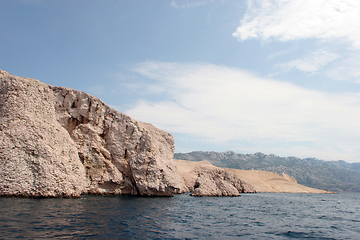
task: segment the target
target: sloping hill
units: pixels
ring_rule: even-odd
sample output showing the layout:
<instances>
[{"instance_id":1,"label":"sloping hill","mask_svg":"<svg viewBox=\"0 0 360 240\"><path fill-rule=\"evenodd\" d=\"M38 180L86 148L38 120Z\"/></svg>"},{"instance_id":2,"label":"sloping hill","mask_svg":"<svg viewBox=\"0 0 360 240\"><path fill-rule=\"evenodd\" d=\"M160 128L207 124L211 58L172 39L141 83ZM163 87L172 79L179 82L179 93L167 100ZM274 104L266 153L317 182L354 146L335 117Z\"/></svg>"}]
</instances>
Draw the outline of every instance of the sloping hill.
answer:
<instances>
[{"instance_id":1,"label":"sloping hill","mask_svg":"<svg viewBox=\"0 0 360 240\"><path fill-rule=\"evenodd\" d=\"M197 152L183 153L175 153L174 158L193 161L201 161L206 160L218 167L232 168L246 170L258 170L275 172L279 174L285 173L294 178L298 181L298 183L309 187L339 192L343 191L354 192L360 192L360 163L347 163L343 161L326 161L313 158L308 158L302 159L294 157L280 157L272 154L268 155L260 153L250 154L239 154L231 151L221 152L207 152L195 151Z\"/></svg>"},{"instance_id":2,"label":"sloping hill","mask_svg":"<svg viewBox=\"0 0 360 240\"><path fill-rule=\"evenodd\" d=\"M332 193L327 191L316 189L308 187L298 184L294 178L292 178L285 174L280 175L276 173L272 172L263 171L255 170L244 170L225 168L219 168L214 166L207 161L200 161L200 162L181 160L174 160L175 166L176 164L178 170L183 177L188 188L193 192L195 183L199 177L200 173L212 173L209 175L217 175L213 174L220 169L225 170L229 172L234 174L241 179L241 184L243 187L242 189L244 193L263 192L294 193Z\"/></svg>"}]
</instances>

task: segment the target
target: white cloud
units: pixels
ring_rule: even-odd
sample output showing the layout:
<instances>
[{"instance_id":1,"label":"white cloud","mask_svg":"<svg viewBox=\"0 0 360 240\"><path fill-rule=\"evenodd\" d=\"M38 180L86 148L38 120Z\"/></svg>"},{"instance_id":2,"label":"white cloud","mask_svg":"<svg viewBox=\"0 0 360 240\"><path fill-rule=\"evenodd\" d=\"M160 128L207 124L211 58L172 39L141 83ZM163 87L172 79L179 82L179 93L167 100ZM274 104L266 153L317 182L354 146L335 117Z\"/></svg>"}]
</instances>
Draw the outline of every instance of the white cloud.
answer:
<instances>
[{"instance_id":1,"label":"white cloud","mask_svg":"<svg viewBox=\"0 0 360 240\"><path fill-rule=\"evenodd\" d=\"M267 57L268 59L272 59L283 56L288 55L289 53L294 51L294 49L287 49L279 51L269 54L271 55L269 55Z\"/></svg>"},{"instance_id":2,"label":"white cloud","mask_svg":"<svg viewBox=\"0 0 360 240\"><path fill-rule=\"evenodd\" d=\"M334 79L342 81L347 81L351 82L360 83L360 51L354 51L341 61L339 61L337 65L327 71L328 76Z\"/></svg>"},{"instance_id":3,"label":"white cloud","mask_svg":"<svg viewBox=\"0 0 360 240\"><path fill-rule=\"evenodd\" d=\"M249 7L246 14L240 25L233 34L237 39L244 40L252 38L269 39L284 41L308 38L315 38L325 40L335 40L339 41L341 39L350 41L355 48L360 49L360 32L357 30L360 29L360 1L356 0L263 0L248 0Z\"/></svg>"},{"instance_id":4,"label":"white cloud","mask_svg":"<svg viewBox=\"0 0 360 240\"><path fill-rule=\"evenodd\" d=\"M183 133L198 137L210 142L246 142L251 143L252 147L243 145L238 147L245 150L256 146L261 147L257 151L276 150L279 155L292 151L291 155L307 157L311 156L320 158L354 160L360 156L358 148L360 142L359 138L360 130L360 100L358 95L348 95L330 94L309 90L287 83L261 78L240 70L209 64L189 64L179 63L145 62L134 67L133 70L143 76L156 80L153 84L170 98L155 102L141 101L126 113L142 121L150 122L159 127L173 133Z\"/></svg>"},{"instance_id":5,"label":"white cloud","mask_svg":"<svg viewBox=\"0 0 360 240\"><path fill-rule=\"evenodd\" d=\"M286 70L296 69L301 71L314 73L320 71L323 67L333 61L332 70L327 70L326 74L333 79L354 82L359 82L360 72L358 71L360 64L358 57L348 56L350 51L359 52L360 48L360 11L360 1L356 0L252 0L248 0L248 9L243 19L233 35L241 41L252 38L264 40L270 40L284 42L296 40L306 40L310 39L313 41L296 41L300 51L306 53L300 58L294 59L284 63L276 64L275 67L280 67ZM271 54L272 58L277 54ZM308 51L315 48L318 50Z\"/></svg>"},{"instance_id":6,"label":"white cloud","mask_svg":"<svg viewBox=\"0 0 360 240\"><path fill-rule=\"evenodd\" d=\"M307 56L306 56L302 58L290 61L290 62L278 64L276 66L280 67L286 70L296 69L307 72L311 72L313 73L318 71L324 66L340 57L340 55L338 54L323 50L319 50L321 51L316 51Z\"/></svg>"}]
</instances>

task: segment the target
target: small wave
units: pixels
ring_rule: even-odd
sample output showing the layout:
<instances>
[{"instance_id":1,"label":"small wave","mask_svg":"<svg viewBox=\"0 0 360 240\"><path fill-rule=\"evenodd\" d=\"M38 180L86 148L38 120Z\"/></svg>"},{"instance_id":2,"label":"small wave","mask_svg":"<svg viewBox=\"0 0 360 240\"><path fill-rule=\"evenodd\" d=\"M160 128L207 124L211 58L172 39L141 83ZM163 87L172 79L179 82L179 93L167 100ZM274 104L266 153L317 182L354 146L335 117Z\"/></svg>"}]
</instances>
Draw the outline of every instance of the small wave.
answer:
<instances>
[{"instance_id":1,"label":"small wave","mask_svg":"<svg viewBox=\"0 0 360 240\"><path fill-rule=\"evenodd\" d=\"M292 231L288 231L286 232L276 234L276 235L285 237L290 238L310 239L314 239L329 240L337 240L334 238L330 238L326 237L316 236L319 234L313 233L302 232Z\"/></svg>"}]
</instances>

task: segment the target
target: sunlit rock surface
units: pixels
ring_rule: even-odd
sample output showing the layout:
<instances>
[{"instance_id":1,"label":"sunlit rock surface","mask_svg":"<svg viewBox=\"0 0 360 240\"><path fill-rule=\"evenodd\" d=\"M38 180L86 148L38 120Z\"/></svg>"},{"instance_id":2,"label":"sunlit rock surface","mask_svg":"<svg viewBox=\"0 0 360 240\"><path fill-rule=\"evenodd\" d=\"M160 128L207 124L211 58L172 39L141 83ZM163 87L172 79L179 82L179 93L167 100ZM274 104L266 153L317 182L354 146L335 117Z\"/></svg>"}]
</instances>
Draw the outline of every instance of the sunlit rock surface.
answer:
<instances>
[{"instance_id":1,"label":"sunlit rock surface","mask_svg":"<svg viewBox=\"0 0 360 240\"><path fill-rule=\"evenodd\" d=\"M6 72L1 71L0 76L0 195L13 196L52 197L76 197L86 190L88 183L86 176L85 170L78 156L78 151L73 140L70 137L68 133L57 121L54 107L55 99L53 92L48 85L42 83L36 80L12 76Z\"/></svg>"},{"instance_id":2,"label":"sunlit rock surface","mask_svg":"<svg viewBox=\"0 0 360 240\"><path fill-rule=\"evenodd\" d=\"M76 144L80 158L86 170L87 175L91 182L89 192L99 194L124 194L154 196L170 196L176 193L181 193L187 190L182 178L176 169L172 159L174 152L174 140L172 135L149 124L140 122L111 108L95 97L76 90L59 87L51 87L56 98L55 109L59 123L66 129Z\"/></svg>"},{"instance_id":3,"label":"sunlit rock surface","mask_svg":"<svg viewBox=\"0 0 360 240\"><path fill-rule=\"evenodd\" d=\"M124 194L150 196L168 196L188 190L172 159L174 151L174 140L171 134L156 128L150 124L140 122L111 108L95 97L80 91L61 87L55 87L42 83L37 80L13 76L1 70L0 115L0 195L13 196L66 197L75 197L85 193L119 195Z\"/></svg>"},{"instance_id":4,"label":"sunlit rock surface","mask_svg":"<svg viewBox=\"0 0 360 240\"><path fill-rule=\"evenodd\" d=\"M238 177L234 174L226 170L214 166L207 161L195 162L180 160L174 160L177 167L179 171L183 177L186 184L190 191L192 196L238 196L242 193L254 193L256 192L252 186L243 181Z\"/></svg>"}]
</instances>

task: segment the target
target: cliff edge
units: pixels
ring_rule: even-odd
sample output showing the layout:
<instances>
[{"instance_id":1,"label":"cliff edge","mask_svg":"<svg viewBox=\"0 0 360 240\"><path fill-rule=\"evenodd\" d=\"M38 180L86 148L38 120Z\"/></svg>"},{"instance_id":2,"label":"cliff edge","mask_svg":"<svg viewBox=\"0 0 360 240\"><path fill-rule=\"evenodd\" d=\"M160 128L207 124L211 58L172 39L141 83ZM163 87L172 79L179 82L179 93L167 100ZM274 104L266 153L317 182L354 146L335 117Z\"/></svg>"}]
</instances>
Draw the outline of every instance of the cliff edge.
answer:
<instances>
[{"instance_id":1,"label":"cliff edge","mask_svg":"<svg viewBox=\"0 0 360 240\"><path fill-rule=\"evenodd\" d=\"M172 160L174 152L174 140L172 135L149 124L140 122L109 107L99 99L83 92L67 88L51 86L32 79L13 76L6 72L0 70L0 194L1 196L61 197L77 197L81 194L138 195L145 196L167 196L188 191L182 178Z\"/></svg>"}]
</instances>

